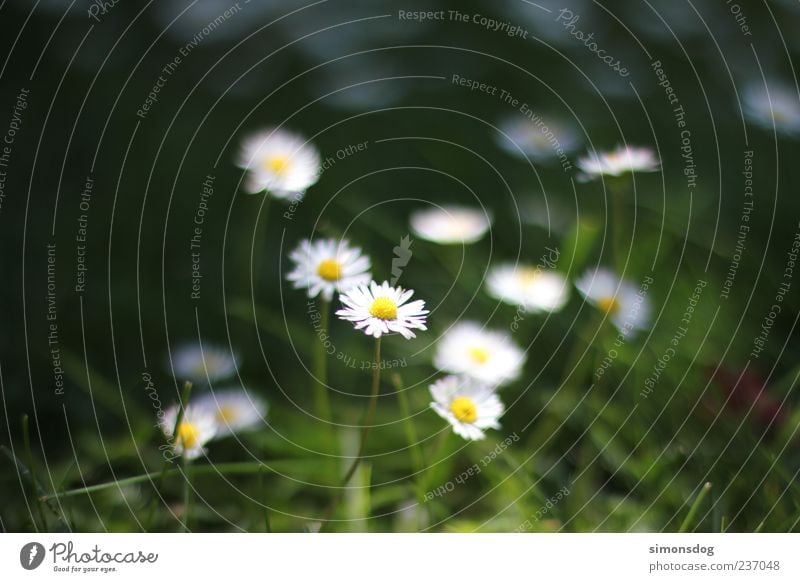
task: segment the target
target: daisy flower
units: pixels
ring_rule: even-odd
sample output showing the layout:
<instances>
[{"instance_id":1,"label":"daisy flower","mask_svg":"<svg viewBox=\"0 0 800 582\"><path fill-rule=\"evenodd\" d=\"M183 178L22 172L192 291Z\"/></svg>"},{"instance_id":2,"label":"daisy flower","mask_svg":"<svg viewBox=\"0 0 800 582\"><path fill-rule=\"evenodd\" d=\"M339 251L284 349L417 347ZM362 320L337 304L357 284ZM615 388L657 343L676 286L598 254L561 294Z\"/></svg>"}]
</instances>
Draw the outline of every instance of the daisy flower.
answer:
<instances>
[{"instance_id":1,"label":"daisy flower","mask_svg":"<svg viewBox=\"0 0 800 582\"><path fill-rule=\"evenodd\" d=\"M743 93L743 110L746 117L753 123L765 129L772 130L773 126L779 133L796 136L800 134L800 98L796 91L788 89L785 85L771 85L766 88L762 85L755 84L746 88Z\"/></svg>"},{"instance_id":2,"label":"daisy flower","mask_svg":"<svg viewBox=\"0 0 800 582\"><path fill-rule=\"evenodd\" d=\"M459 206L443 206L414 212L410 218L411 230L420 238L439 244L466 244L473 243L482 238L491 225L491 218L483 211L471 208Z\"/></svg>"},{"instance_id":3,"label":"daisy flower","mask_svg":"<svg viewBox=\"0 0 800 582\"><path fill-rule=\"evenodd\" d=\"M231 388L205 394L193 400L191 405L196 409L203 410L213 416L217 425L216 438L220 438L234 433L253 429L264 423L267 410L266 402L246 390Z\"/></svg>"},{"instance_id":4,"label":"daisy flower","mask_svg":"<svg viewBox=\"0 0 800 582\"><path fill-rule=\"evenodd\" d=\"M500 429L498 420L504 411L504 406L497 394L490 387L465 377L447 376L431 385L429 389L433 400L430 405L433 410L451 424L455 433L467 440L480 440L485 438L484 430L489 428Z\"/></svg>"},{"instance_id":5,"label":"daisy flower","mask_svg":"<svg viewBox=\"0 0 800 582\"><path fill-rule=\"evenodd\" d=\"M318 150L301 136L283 129L269 128L248 136L243 140L235 165L248 171L244 186L247 192L251 194L267 191L277 198L298 200L308 188L317 182L320 172L320 156Z\"/></svg>"},{"instance_id":6,"label":"daisy flower","mask_svg":"<svg viewBox=\"0 0 800 582\"><path fill-rule=\"evenodd\" d=\"M183 418L177 428L177 436L173 437L173 433L179 410L179 405L173 405L165 411L160 423L161 429L168 438L173 439L172 446L176 453L183 455L190 460L203 455L207 452L204 445L216 435L218 427L214 414L207 409L190 404L185 407Z\"/></svg>"},{"instance_id":7,"label":"daisy flower","mask_svg":"<svg viewBox=\"0 0 800 582\"><path fill-rule=\"evenodd\" d=\"M587 155L578 159L577 165L582 174L578 177L583 180L588 180L603 176L612 176L616 177L633 172L650 172L659 171L660 163L652 149L643 147L619 146L614 150L610 152L591 152Z\"/></svg>"},{"instance_id":8,"label":"daisy flower","mask_svg":"<svg viewBox=\"0 0 800 582\"><path fill-rule=\"evenodd\" d=\"M203 384L225 379L231 377L236 371L237 355L227 349L220 346L205 344L201 346L196 344L183 344L173 351L172 361L176 378L190 381L196 384Z\"/></svg>"},{"instance_id":9,"label":"daisy flower","mask_svg":"<svg viewBox=\"0 0 800 582\"><path fill-rule=\"evenodd\" d=\"M557 158L574 150L580 144L580 136L572 127L554 119L545 121L540 119L536 122L527 117L514 116L506 119L499 124L499 128L505 135L497 134L498 145L510 154L519 157L527 156L538 161L545 161Z\"/></svg>"},{"instance_id":10,"label":"daisy flower","mask_svg":"<svg viewBox=\"0 0 800 582\"><path fill-rule=\"evenodd\" d=\"M340 295L340 299L346 307L335 312L338 318L355 323L355 329L364 329L365 334L378 338L382 335L392 332L400 333L406 340L416 336L410 329L426 330L426 316L429 312L423 300L417 300L407 303L414 292L400 287L392 287L385 281L380 285L373 281L368 285L361 285L354 287Z\"/></svg>"},{"instance_id":11,"label":"daisy flower","mask_svg":"<svg viewBox=\"0 0 800 582\"><path fill-rule=\"evenodd\" d=\"M630 282L619 278L615 273L607 269L601 268L588 272L575 282L576 287L583 297L598 308L606 313L611 321L620 331L624 336L635 330L646 329L649 323L651 309L650 302L637 286Z\"/></svg>"},{"instance_id":12,"label":"daisy flower","mask_svg":"<svg viewBox=\"0 0 800 582\"><path fill-rule=\"evenodd\" d=\"M354 286L368 283L371 279L369 258L361 253L361 248L350 247L348 241L337 241L333 239L324 239L315 241L305 240L289 255L295 267L287 276L288 280L293 282L294 288L307 288L310 299L321 293L324 299L329 302L335 292L342 292Z\"/></svg>"},{"instance_id":13,"label":"daisy flower","mask_svg":"<svg viewBox=\"0 0 800 582\"><path fill-rule=\"evenodd\" d=\"M461 322L453 325L439 341L434 358L434 364L438 369L456 374L462 374L494 387L511 382L519 377L525 360L525 353L514 344L508 334L500 331L485 330L476 322Z\"/></svg>"},{"instance_id":14,"label":"daisy flower","mask_svg":"<svg viewBox=\"0 0 800 582\"><path fill-rule=\"evenodd\" d=\"M546 270L530 265L503 264L491 268L486 280L486 290L493 297L507 303L525 308L526 310L551 312L560 310L567 302L569 295L569 286L564 276L554 270Z\"/></svg>"}]
</instances>

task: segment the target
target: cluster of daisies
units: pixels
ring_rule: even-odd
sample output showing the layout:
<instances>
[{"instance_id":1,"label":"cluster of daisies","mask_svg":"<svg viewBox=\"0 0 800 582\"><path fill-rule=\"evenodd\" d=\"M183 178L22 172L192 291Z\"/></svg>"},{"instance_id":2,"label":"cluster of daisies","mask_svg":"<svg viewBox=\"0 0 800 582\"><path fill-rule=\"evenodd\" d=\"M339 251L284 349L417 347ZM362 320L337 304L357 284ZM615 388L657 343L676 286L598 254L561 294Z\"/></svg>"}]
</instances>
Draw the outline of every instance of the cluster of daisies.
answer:
<instances>
[{"instance_id":1,"label":"cluster of daisies","mask_svg":"<svg viewBox=\"0 0 800 582\"><path fill-rule=\"evenodd\" d=\"M502 388L520 377L527 356L505 331L488 329L474 320L453 323L437 341L432 364L446 375L430 386L431 409L451 424L455 433L468 440L484 439L486 429L497 429L505 408L498 394ZM423 299L412 299L415 291L372 280L370 258L346 240L319 239L302 241L289 255L293 267L286 276L296 289L305 289L310 299L318 296L329 303L337 295L342 307L335 312L338 317L377 340L386 334L398 334L407 339L415 338L415 330L426 330L428 313ZM265 192L277 198L299 200L320 176L320 154L310 141L278 127L245 138L236 163L245 170L244 190L251 194ZM161 425L177 453L192 459L205 453L208 441L254 428L265 422L266 402L242 388L207 391L186 404L178 427L179 407L172 407L162 416ZM538 265L504 263L491 268L486 281L486 292L496 299L531 312L556 312L568 303L571 284L556 268L542 268ZM632 283L622 279L611 270L600 268L582 275L574 285L586 300L607 314L610 321L624 333L646 327L650 310ZM477 242L491 229L492 217L486 210L452 205L414 211L409 224L416 237L438 244L469 244ZM236 355L220 348L187 346L175 351L172 364L175 376L202 385L230 378L236 371ZM658 171L659 163L650 149L625 146L606 153L593 153L577 161L583 177L618 176L637 171Z\"/></svg>"},{"instance_id":2,"label":"cluster of daisies","mask_svg":"<svg viewBox=\"0 0 800 582\"><path fill-rule=\"evenodd\" d=\"M173 353L171 363L175 376L193 383L202 392L186 404L180 423L176 425L180 412L179 405L170 406L160 417L159 424L165 435L171 441L174 452L189 460L202 456L207 452L205 446L211 441L258 428L266 423L267 405L265 401L246 389L233 387L211 389L212 383L228 381L236 372L237 360L236 354L219 346L196 346L188 344L178 347Z\"/></svg>"}]
</instances>

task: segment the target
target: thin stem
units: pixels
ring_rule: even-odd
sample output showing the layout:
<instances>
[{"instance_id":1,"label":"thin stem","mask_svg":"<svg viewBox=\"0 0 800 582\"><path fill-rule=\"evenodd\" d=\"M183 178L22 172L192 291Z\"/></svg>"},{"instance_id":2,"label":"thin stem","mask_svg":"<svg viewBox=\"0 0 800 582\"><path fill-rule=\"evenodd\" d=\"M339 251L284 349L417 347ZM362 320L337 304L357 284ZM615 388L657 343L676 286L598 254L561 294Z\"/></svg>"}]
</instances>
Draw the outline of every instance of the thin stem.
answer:
<instances>
[{"instance_id":1,"label":"thin stem","mask_svg":"<svg viewBox=\"0 0 800 582\"><path fill-rule=\"evenodd\" d=\"M320 532L324 527L326 522L330 520L341 500L342 495L341 490L345 488L353 476L363 459L371 427L374 421L377 404L377 397L379 392L380 378L381 338L377 337L375 342L374 355L374 361L371 392L368 406L362 426L360 442L357 454L343 478L341 486L334 496L323 517Z\"/></svg>"},{"instance_id":2,"label":"thin stem","mask_svg":"<svg viewBox=\"0 0 800 582\"><path fill-rule=\"evenodd\" d=\"M190 460L184 455L182 459L182 464L185 480L184 478L183 497L183 531L188 533L190 531L189 524L191 509L192 498L191 493L190 466Z\"/></svg>"},{"instance_id":3,"label":"thin stem","mask_svg":"<svg viewBox=\"0 0 800 582\"><path fill-rule=\"evenodd\" d=\"M186 404L188 403L192 388L192 382L186 381L183 386L179 402L179 408L172 434L173 443L175 443L178 435L178 430L183 419ZM154 496L151 500L147 516L145 521L147 531L151 529L153 519L156 505L156 500L158 496ZM172 460L165 459L163 466L156 483L156 491L160 490Z\"/></svg>"},{"instance_id":4,"label":"thin stem","mask_svg":"<svg viewBox=\"0 0 800 582\"><path fill-rule=\"evenodd\" d=\"M245 279L248 284L245 288L249 288L251 296L254 302L259 288L258 282L264 268L263 261L263 252L267 244L267 240L268 232L267 223L272 196L269 192L264 192L264 197L257 213L252 237L250 241L250 258L249 265L245 272Z\"/></svg>"},{"instance_id":5,"label":"thin stem","mask_svg":"<svg viewBox=\"0 0 800 582\"><path fill-rule=\"evenodd\" d=\"M31 488L36 498L36 487L37 479L29 432L29 418L27 414L23 414L22 419L23 442L26 455L26 460L30 474ZM42 531L48 531L48 524L43 509L41 500L37 496L36 501L37 511L41 524ZM39 529L34 518L34 525L38 531Z\"/></svg>"},{"instance_id":6,"label":"thin stem","mask_svg":"<svg viewBox=\"0 0 800 582\"><path fill-rule=\"evenodd\" d=\"M330 402L327 383L327 355L324 341L319 340L323 335L327 335L328 331L330 314L330 301L321 297L320 316L320 331L315 345L314 358L315 393L314 393L316 413L319 418L326 422L332 419Z\"/></svg>"},{"instance_id":7,"label":"thin stem","mask_svg":"<svg viewBox=\"0 0 800 582\"><path fill-rule=\"evenodd\" d=\"M692 523L695 516L702 502L710 490L712 486L711 482L706 482L701 489L694 501L685 519L679 528L678 533L683 533L687 532Z\"/></svg>"},{"instance_id":8,"label":"thin stem","mask_svg":"<svg viewBox=\"0 0 800 582\"><path fill-rule=\"evenodd\" d=\"M417 488L420 489L419 480L424 470L424 462L422 452L419 446L419 442L415 426L411 418L411 413L410 406L401 375L396 373L392 375L392 381L395 387L403 419L403 424L406 435L414 473ZM419 491L420 498L424 495L424 491Z\"/></svg>"}]
</instances>

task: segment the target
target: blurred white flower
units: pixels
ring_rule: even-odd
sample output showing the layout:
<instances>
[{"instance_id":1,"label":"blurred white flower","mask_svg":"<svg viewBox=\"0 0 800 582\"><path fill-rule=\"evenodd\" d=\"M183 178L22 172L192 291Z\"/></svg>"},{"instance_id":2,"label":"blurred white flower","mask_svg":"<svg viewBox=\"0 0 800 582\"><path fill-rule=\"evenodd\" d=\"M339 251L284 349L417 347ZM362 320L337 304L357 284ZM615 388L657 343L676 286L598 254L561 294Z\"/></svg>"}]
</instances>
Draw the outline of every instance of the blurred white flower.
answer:
<instances>
[{"instance_id":1,"label":"blurred white flower","mask_svg":"<svg viewBox=\"0 0 800 582\"><path fill-rule=\"evenodd\" d=\"M800 135L800 97L796 91L780 84L770 84L767 88L760 84L753 84L745 89L743 93L743 111L748 120L761 127L770 130L774 128L779 133L796 136Z\"/></svg>"},{"instance_id":2,"label":"blurred white flower","mask_svg":"<svg viewBox=\"0 0 800 582\"><path fill-rule=\"evenodd\" d=\"M340 299L346 307L337 311L336 315L341 319L355 323L355 329L364 329L365 334L378 338L382 335L392 332L400 333L406 340L416 336L410 329L426 330L426 316L429 312L423 300L418 300L407 303L414 291L390 286L388 282L384 282L380 285L373 281L368 285L359 285L341 294Z\"/></svg>"},{"instance_id":3,"label":"blurred white flower","mask_svg":"<svg viewBox=\"0 0 800 582\"><path fill-rule=\"evenodd\" d=\"M192 400L191 405L194 409L210 413L217 423L216 438L220 438L235 433L255 429L264 423L267 410L267 405L264 400L244 389L230 388L206 393Z\"/></svg>"},{"instance_id":4,"label":"blurred white flower","mask_svg":"<svg viewBox=\"0 0 800 582\"><path fill-rule=\"evenodd\" d=\"M438 343L433 363L438 369L456 374L463 374L494 387L508 383L519 377L526 358L524 352L514 344L509 334L499 331L485 330L478 322L457 322L446 332Z\"/></svg>"},{"instance_id":5,"label":"blurred white flower","mask_svg":"<svg viewBox=\"0 0 800 582\"><path fill-rule=\"evenodd\" d=\"M289 256L294 264L294 269L286 275L287 279L293 282L294 288L307 288L310 299L321 293L324 299L330 302L335 291L340 293L354 286L366 284L371 280L370 269L370 259L361 253L360 248L350 246L346 240L322 239L317 241L304 240Z\"/></svg>"},{"instance_id":6,"label":"blurred white flower","mask_svg":"<svg viewBox=\"0 0 800 582\"><path fill-rule=\"evenodd\" d=\"M320 172L320 156L316 147L299 135L280 128L269 128L246 137L243 141L235 164L248 171L243 188L249 193L254 194L266 191L277 198L298 200L308 188L317 182Z\"/></svg>"},{"instance_id":7,"label":"blurred white flower","mask_svg":"<svg viewBox=\"0 0 800 582\"><path fill-rule=\"evenodd\" d=\"M204 445L216 435L218 426L213 412L203 408L198 408L189 403L186 407L180 423L177 428L177 435L173 436L173 432L178 415L179 405L173 405L166 410L159 424L166 437L172 440L172 447L176 453L184 456L188 459L194 459L207 453Z\"/></svg>"},{"instance_id":8,"label":"blurred white flower","mask_svg":"<svg viewBox=\"0 0 800 582\"><path fill-rule=\"evenodd\" d=\"M588 301L607 314L612 323L626 336L636 330L647 329L650 320L651 306L649 300L637 286L630 282L619 278L613 271L603 268L587 272L575 282L576 288Z\"/></svg>"},{"instance_id":9,"label":"blurred white flower","mask_svg":"<svg viewBox=\"0 0 800 582\"><path fill-rule=\"evenodd\" d=\"M507 135L496 134L498 145L511 154L518 157L529 157L537 161L547 161L556 159L573 151L581 142L580 136L574 128L556 119L545 120L537 117L536 121L529 118L516 115L505 119L499 125L499 129Z\"/></svg>"},{"instance_id":10,"label":"blurred white flower","mask_svg":"<svg viewBox=\"0 0 800 582\"><path fill-rule=\"evenodd\" d=\"M187 344L179 345L173 352L172 361L175 377L180 380L187 380L197 384L205 384L231 377L236 371L237 355L225 348L210 344Z\"/></svg>"},{"instance_id":11,"label":"blurred white flower","mask_svg":"<svg viewBox=\"0 0 800 582\"><path fill-rule=\"evenodd\" d=\"M644 147L618 146L615 150L608 152L591 152L585 156L578 159L577 165L581 173L578 179L589 180L603 175L612 176L620 176L627 173L638 172L650 172L659 171L660 163L652 149Z\"/></svg>"},{"instance_id":12,"label":"blurred white flower","mask_svg":"<svg viewBox=\"0 0 800 582\"><path fill-rule=\"evenodd\" d=\"M526 310L551 312L560 310L566 303L569 297L569 284L563 275L553 270L544 270L534 265L517 265L508 263L496 266L490 269L486 282L486 290L493 297L507 303L525 308Z\"/></svg>"},{"instance_id":13,"label":"blurred white flower","mask_svg":"<svg viewBox=\"0 0 800 582\"><path fill-rule=\"evenodd\" d=\"M434 400L430 405L433 410L451 424L455 433L467 440L480 440L485 438L484 430L490 428L499 429L500 425L498 421L504 410L504 406L497 394L490 387L466 377L447 376L430 386L430 392Z\"/></svg>"},{"instance_id":14,"label":"blurred white flower","mask_svg":"<svg viewBox=\"0 0 800 582\"><path fill-rule=\"evenodd\" d=\"M426 240L440 244L467 244L475 242L484 236L491 225L491 219L484 211L466 207L452 205L450 206L436 207L415 212L411 215L410 222L411 228L415 235Z\"/></svg>"}]
</instances>

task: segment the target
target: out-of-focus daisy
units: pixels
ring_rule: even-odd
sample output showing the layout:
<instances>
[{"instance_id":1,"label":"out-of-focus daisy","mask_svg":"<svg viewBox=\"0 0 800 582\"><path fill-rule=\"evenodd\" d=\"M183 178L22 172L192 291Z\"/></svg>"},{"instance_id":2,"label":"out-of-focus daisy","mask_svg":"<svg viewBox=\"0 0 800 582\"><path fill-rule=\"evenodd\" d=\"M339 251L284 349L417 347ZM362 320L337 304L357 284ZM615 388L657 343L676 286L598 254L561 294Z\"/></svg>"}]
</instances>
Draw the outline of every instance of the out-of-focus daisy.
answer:
<instances>
[{"instance_id":1,"label":"out-of-focus daisy","mask_svg":"<svg viewBox=\"0 0 800 582\"><path fill-rule=\"evenodd\" d=\"M414 291L391 286L385 281L380 285L373 281L368 285L359 285L341 294L340 299L346 307L337 311L336 315L341 319L353 322L356 329L363 329L366 334L378 338L382 335L392 332L400 333L406 340L416 336L410 329L426 330L426 317L429 311L425 309L424 300L417 300L407 303Z\"/></svg>"},{"instance_id":2,"label":"out-of-focus daisy","mask_svg":"<svg viewBox=\"0 0 800 582\"><path fill-rule=\"evenodd\" d=\"M415 235L426 240L440 244L467 244L475 242L482 238L491 225L491 218L483 211L467 207L451 205L417 211L412 214L410 220L411 228Z\"/></svg>"},{"instance_id":3,"label":"out-of-focus daisy","mask_svg":"<svg viewBox=\"0 0 800 582\"><path fill-rule=\"evenodd\" d=\"M207 344L200 345L194 344L185 344L180 346L173 351L173 366L176 378L202 384L230 378L236 370L237 355L224 347Z\"/></svg>"},{"instance_id":4,"label":"out-of-focus daisy","mask_svg":"<svg viewBox=\"0 0 800 582\"><path fill-rule=\"evenodd\" d=\"M467 440L480 440L485 438L484 430L489 428L500 429L498 420L504 411L504 406L496 393L488 386L466 377L449 376L439 380L429 387L433 400L430 406L438 414L452 425L455 433Z\"/></svg>"},{"instance_id":5,"label":"out-of-focus daisy","mask_svg":"<svg viewBox=\"0 0 800 582\"><path fill-rule=\"evenodd\" d=\"M349 246L347 241L337 241L332 238L313 241L305 240L289 255L296 268L286 275L288 280L293 282L295 288L307 288L309 297L314 297L321 293L324 299L328 301L332 299L334 292L342 292L354 286L368 283L371 279L369 258L361 253L361 249Z\"/></svg>"},{"instance_id":6,"label":"out-of-focus daisy","mask_svg":"<svg viewBox=\"0 0 800 582\"><path fill-rule=\"evenodd\" d=\"M796 136L800 135L800 97L796 91L779 84L771 84L767 87L755 84L746 88L743 94L743 110L746 117L752 122L771 131L774 127L777 132Z\"/></svg>"},{"instance_id":7,"label":"out-of-focus daisy","mask_svg":"<svg viewBox=\"0 0 800 582\"><path fill-rule=\"evenodd\" d=\"M603 176L612 176L616 177L633 172L650 172L659 171L660 163L652 149L644 147L618 146L615 150L608 152L591 152L585 156L578 159L577 166L581 172L579 179L588 180Z\"/></svg>"},{"instance_id":8,"label":"out-of-focus daisy","mask_svg":"<svg viewBox=\"0 0 800 582\"><path fill-rule=\"evenodd\" d=\"M317 182L320 172L320 155L316 148L302 137L286 130L269 128L246 137L243 141L236 162L238 166L248 171L244 186L247 192L253 194L266 191L278 198L288 198L299 199L309 187Z\"/></svg>"},{"instance_id":9,"label":"out-of-focus daisy","mask_svg":"<svg viewBox=\"0 0 800 582\"><path fill-rule=\"evenodd\" d=\"M192 407L206 411L212 414L217 424L216 438L220 438L236 432L240 432L253 429L263 424L267 410L267 405L265 401L246 390L231 388L204 394L192 401Z\"/></svg>"},{"instance_id":10,"label":"out-of-focus daisy","mask_svg":"<svg viewBox=\"0 0 800 582\"><path fill-rule=\"evenodd\" d=\"M627 335L636 330L646 329L650 320L651 305L647 297L633 283L621 279L613 272L607 269L600 268L588 272L575 282L576 288L587 300L601 310L607 313L610 320L620 331L623 335Z\"/></svg>"},{"instance_id":11,"label":"out-of-focus daisy","mask_svg":"<svg viewBox=\"0 0 800 582\"><path fill-rule=\"evenodd\" d=\"M528 265L503 264L493 267L489 272L486 283L487 292L492 296L502 301L534 311L556 311L562 309L569 297L569 284L564 276L554 270L544 270L536 266Z\"/></svg>"},{"instance_id":12,"label":"out-of-focus daisy","mask_svg":"<svg viewBox=\"0 0 800 582\"><path fill-rule=\"evenodd\" d=\"M485 330L477 322L461 322L453 325L444 335L438 343L434 359L434 365L441 370L457 374L463 374L494 387L513 381L520 375L525 359L525 353L514 344L509 334L499 331Z\"/></svg>"},{"instance_id":13,"label":"out-of-focus daisy","mask_svg":"<svg viewBox=\"0 0 800 582\"><path fill-rule=\"evenodd\" d=\"M498 144L509 153L518 157L527 156L537 161L544 161L556 159L575 150L580 143L580 136L572 127L556 119L543 120L539 118L535 121L527 117L521 117L517 115L504 120L499 124L499 128L505 135L497 134Z\"/></svg>"},{"instance_id":14,"label":"out-of-focus daisy","mask_svg":"<svg viewBox=\"0 0 800 582\"><path fill-rule=\"evenodd\" d=\"M177 434L173 436L173 432L179 411L178 405L174 405L166 410L160 422L160 426L165 435L172 440L172 445L175 452L184 456L188 459L194 459L207 453L204 445L216 435L218 426L215 416L212 411L189 404L186 408L180 423L177 428Z\"/></svg>"}]
</instances>

